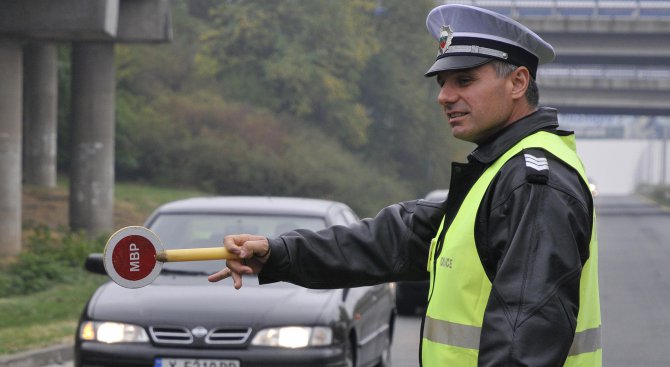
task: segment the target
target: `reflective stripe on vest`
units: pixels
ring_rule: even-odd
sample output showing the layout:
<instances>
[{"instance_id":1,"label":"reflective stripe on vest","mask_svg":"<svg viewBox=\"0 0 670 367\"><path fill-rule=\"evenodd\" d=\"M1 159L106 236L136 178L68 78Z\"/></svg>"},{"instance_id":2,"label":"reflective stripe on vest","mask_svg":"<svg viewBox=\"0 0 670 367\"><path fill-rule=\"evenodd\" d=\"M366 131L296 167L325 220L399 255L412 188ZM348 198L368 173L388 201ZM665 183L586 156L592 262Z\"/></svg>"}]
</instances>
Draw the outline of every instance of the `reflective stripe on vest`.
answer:
<instances>
[{"instance_id":1,"label":"reflective stripe on vest","mask_svg":"<svg viewBox=\"0 0 670 367\"><path fill-rule=\"evenodd\" d=\"M481 332L481 328L473 326L459 324L437 319L426 317L424 325L424 337L428 340L438 343L470 349L479 349L479 345ZM594 352L602 347L601 342L601 327L576 332L576 333L568 355L576 355L590 352Z\"/></svg>"},{"instance_id":2,"label":"reflective stripe on vest","mask_svg":"<svg viewBox=\"0 0 670 367\"><path fill-rule=\"evenodd\" d=\"M428 304L422 340L422 364L427 367L442 366L476 366L484 313L491 291L491 283L485 273L476 249L474 234L476 214L485 193L495 176L506 162L524 149L537 148L546 150L578 171L583 180L588 183L582 164L575 152L574 136L563 137L546 132L538 132L525 138L507 151L487 169L470 189L452 223L445 234L442 247L437 254L437 239L442 230L444 220L431 244L429 255L428 270L431 274ZM590 256L583 268L580 280L580 301L576 332L569 354L564 367L598 367L602 365L602 355L600 331L600 311L597 272L598 255L597 246L595 212L594 214L591 241L589 246Z\"/></svg>"}]
</instances>

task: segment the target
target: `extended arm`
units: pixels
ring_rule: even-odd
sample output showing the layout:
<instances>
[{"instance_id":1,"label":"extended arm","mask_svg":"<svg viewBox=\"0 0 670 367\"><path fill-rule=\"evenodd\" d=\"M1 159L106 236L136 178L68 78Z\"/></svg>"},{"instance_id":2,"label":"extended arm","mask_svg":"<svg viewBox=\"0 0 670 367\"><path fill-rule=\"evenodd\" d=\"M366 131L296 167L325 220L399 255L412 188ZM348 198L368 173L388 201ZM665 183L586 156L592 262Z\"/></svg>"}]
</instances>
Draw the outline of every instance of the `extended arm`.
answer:
<instances>
[{"instance_id":1,"label":"extended arm","mask_svg":"<svg viewBox=\"0 0 670 367\"><path fill-rule=\"evenodd\" d=\"M312 288L334 288L359 286L405 279L427 279L426 264L430 242L434 236L444 213L440 203L436 203L418 200L393 205L383 209L377 216L371 219L365 219L350 226L336 226L317 232L299 230L290 232L270 241L271 252L270 258L259 275L262 284L281 280Z\"/></svg>"}]
</instances>

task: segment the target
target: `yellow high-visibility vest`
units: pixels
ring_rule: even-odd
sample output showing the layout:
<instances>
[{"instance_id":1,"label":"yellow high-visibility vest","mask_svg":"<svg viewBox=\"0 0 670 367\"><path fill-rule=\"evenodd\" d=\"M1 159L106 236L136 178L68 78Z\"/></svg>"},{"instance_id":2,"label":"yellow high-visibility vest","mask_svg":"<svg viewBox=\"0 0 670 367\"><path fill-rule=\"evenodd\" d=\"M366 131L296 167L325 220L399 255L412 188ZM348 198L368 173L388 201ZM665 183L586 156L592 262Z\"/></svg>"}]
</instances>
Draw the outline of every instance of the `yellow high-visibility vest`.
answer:
<instances>
[{"instance_id":1,"label":"yellow high-visibility vest","mask_svg":"<svg viewBox=\"0 0 670 367\"><path fill-rule=\"evenodd\" d=\"M492 284L486 275L476 248L474 234L476 214L485 193L495 176L506 162L524 149L539 148L549 152L578 171L584 182L588 183L582 163L576 153L574 136L560 136L547 132L538 132L525 138L507 151L486 170L469 191L453 221L447 230L440 253L435 254L438 238L444 224L444 218L436 237L432 240L427 270L431 273L429 299L422 338L422 365L428 367L476 367L484 313L490 296ZM589 247L590 255L583 268L580 280L580 297L576 333L564 367L602 367L601 324L597 268L598 258L595 215L594 211L591 239Z\"/></svg>"}]
</instances>

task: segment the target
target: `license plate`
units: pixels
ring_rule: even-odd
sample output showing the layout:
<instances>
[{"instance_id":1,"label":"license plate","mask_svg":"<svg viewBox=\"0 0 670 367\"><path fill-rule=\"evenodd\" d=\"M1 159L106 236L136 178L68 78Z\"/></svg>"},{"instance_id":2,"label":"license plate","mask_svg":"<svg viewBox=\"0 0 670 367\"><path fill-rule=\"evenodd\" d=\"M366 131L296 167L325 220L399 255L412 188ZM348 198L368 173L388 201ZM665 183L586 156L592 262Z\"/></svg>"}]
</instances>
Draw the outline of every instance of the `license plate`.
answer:
<instances>
[{"instance_id":1,"label":"license plate","mask_svg":"<svg viewBox=\"0 0 670 367\"><path fill-rule=\"evenodd\" d=\"M237 360L204 359L194 359L172 358L157 358L155 361L154 367L240 367L240 362Z\"/></svg>"}]
</instances>

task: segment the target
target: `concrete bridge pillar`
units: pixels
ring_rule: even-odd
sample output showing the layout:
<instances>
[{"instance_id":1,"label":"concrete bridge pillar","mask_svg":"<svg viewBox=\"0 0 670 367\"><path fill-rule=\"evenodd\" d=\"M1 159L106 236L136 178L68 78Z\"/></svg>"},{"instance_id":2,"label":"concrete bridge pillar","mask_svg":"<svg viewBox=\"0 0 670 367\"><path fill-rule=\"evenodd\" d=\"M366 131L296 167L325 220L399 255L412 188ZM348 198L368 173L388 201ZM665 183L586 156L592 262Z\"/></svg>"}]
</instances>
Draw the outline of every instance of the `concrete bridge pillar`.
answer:
<instances>
[{"instance_id":1,"label":"concrete bridge pillar","mask_svg":"<svg viewBox=\"0 0 670 367\"><path fill-rule=\"evenodd\" d=\"M70 225L73 230L83 229L90 234L100 234L113 229L114 168L115 90L114 43L92 43L73 43L72 54L72 162L70 166Z\"/></svg>"},{"instance_id":2,"label":"concrete bridge pillar","mask_svg":"<svg viewBox=\"0 0 670 367\"><path fill-rule=\"evenodd\" d=\"M18 42L0 39L0 235L0 257L14 255L21 251L21 177L22 113L22 48Z\"/></svg>"},{"instance_id":3,"label":"concrete bridge pillar","mask_svg":"<svg viewBox=\"0 0 670 367\"><path fill-rule=\"evenodd\" d=\"M58 92L57 61L57 45L47 43L28 43L23 50L24 83L23 116L24 131L23 164L23 175L25 184L49 187L56 187L57 115L57 96Z\"/></svg>"}]
</instances>

